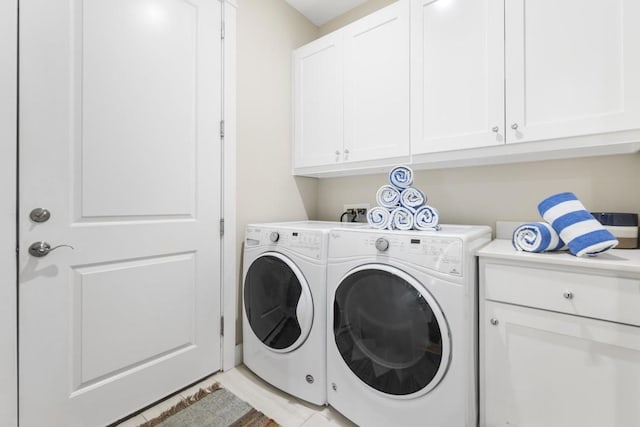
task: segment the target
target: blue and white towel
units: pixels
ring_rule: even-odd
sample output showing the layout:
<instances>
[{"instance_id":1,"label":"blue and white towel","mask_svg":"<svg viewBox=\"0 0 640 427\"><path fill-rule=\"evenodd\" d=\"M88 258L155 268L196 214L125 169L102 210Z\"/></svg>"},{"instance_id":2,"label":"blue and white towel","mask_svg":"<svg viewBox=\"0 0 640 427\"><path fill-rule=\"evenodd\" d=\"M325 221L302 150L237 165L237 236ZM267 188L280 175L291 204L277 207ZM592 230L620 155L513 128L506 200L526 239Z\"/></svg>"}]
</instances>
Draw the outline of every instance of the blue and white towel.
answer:
<instances>
[{"instance_id":1,"label":"blue and white towel","mask_svg":"<svg viewBox=\"0 0 640 427\"><path fill-rule=\"evenodd\" d=\"M411 209L409 210L414 210L425 204L427 199L425 194L419 189L414 187L408 187L400 192L400 204L405 207Z\"/></svg>"},{"instance_id":2,"label":"blue and white towel","mask_svg":"<svg viewBox=\"0 0 640 427\"><path fill-rule=\"evenodd\" d=\"M521 225L514 230L512 241L513 246L519 251L534 252L538 252L562 250L566 249L566 245L560 238L556 231L547 222L534 222L532 223L526 223Z\"/></svg>"},{"instance_id":3,"label":"blue and white towel","mask_svg":"<svg viewBox=\"0 0 640 427\"><path fill-rule=\"evenodd\" d=\"M593 256L613 248L618 245L618 241L613 234L609 231L586 210L584 206L573 193L566 192L551 196L539 203L538 210L540 214L554 229L568 246L570 252L576 256Z\"/></svg>"},{"instance_id":4,"label":"blue and white towel","mask_svg":"<svg viewBox=\"0 0 640 427\"><path fill-rule=\"evenodd\" d=\"M368 210L367 215L367 220L369 224L373 227L377 229L384 229L388 227L391 214L387 208L377 206Z\"/></svg>"},{"instance_id":5,"label":"blue and white towel","mask_svg":"<svg viewBox=\"0 0 640 427\"><path fill-rule=\"evenodd\" d=\"M376 194L376 200L379 206L392 209L400 205L400 191L394 187L390 185L384 185L379 188Z\"/></svg>"},{"instance_id":6,"label":"blue and white towel","mask_svg":"<svg viewBox=\"0 0 640 427\"><path fill-rule=\"evenodd\" d=\"M389 223L387 228L391 230L411 230L414 225L414 216L413 212L408 209L404 207L396 207L391 213Z\"/></svg>"},{"instance_id":7,"label":"blue and white towel","mask_svg":"<svg viewBox=\"0 0 640 427\"><path fill-rule=\"evenodd\" d=\"M425 230L435 230L439 229L439 213L435 208L428 205L424 205L417 209L414 215L414 225L415 229L424 231Z\"/></svg>"},{"instance_id":8,"label":"blue and white towel","mask_svg":"<svg viewBox=\"0 0 640 427\"><path fill-rule=\"evenodd\" d=\"M389 173L389 180L392 185L400 189L408 188L413 182L413 172L411 168L407 166L400 165L393 167Z\"/></svg>"}]
</instances>

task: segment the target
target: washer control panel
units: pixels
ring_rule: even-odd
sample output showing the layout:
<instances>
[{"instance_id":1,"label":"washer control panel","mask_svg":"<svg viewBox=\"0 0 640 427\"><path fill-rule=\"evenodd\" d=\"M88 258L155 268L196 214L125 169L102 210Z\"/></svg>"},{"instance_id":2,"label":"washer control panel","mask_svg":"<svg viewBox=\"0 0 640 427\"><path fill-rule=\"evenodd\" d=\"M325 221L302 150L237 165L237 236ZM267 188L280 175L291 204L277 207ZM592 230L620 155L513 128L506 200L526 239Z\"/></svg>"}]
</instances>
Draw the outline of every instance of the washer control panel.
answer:
<instances>
[{"instance_id":1,"label":"washer control panel","mask_svg":"<svg viewBox=\"0 0 640 427\"><path fill-rule=\"evenodd\" d=\"M261 246L274 250L280 248L287 249L314 259L320 259L323 252L323 234L319 231L315 231L265 228L259 227L246 227L245 244L247 248Z\"/></svg>"}]
</instances>

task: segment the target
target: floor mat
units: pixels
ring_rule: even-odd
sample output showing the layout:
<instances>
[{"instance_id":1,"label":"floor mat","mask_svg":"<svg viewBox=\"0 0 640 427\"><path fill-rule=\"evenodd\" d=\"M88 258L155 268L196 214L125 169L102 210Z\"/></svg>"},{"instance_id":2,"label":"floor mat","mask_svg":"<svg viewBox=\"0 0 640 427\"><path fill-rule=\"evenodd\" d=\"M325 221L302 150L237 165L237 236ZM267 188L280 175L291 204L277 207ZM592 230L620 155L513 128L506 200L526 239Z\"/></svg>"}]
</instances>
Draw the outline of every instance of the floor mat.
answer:
<instances>
[{"instance_id":1,"label":"floor mat","mask_svg":"<svg viewBox=\"0 0 640 427\"><path fill-rule=\"evenodd\" d=\"M195 395L183 400L156 418L144 423L139 427L266 427L276 427L280 424L255 409L216 383L210 387L198 391Z\"/></svg>"}]
</instances>

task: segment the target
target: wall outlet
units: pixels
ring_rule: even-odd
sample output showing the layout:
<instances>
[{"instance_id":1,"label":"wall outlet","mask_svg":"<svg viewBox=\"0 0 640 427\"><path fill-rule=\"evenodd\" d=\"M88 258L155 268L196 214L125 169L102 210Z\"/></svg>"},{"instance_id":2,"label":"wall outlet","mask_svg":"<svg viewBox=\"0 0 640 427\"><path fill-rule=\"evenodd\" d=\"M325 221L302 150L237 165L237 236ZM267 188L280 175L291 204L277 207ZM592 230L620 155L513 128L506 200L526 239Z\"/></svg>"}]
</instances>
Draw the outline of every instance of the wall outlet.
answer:
<instances>
[{"instance_id":1,"label":"wall outlet","mask_svg":"<svg viewBox=\"0 0 640 427\"><path fill-rule=\"evenodd\" d=\"M345 204L343 212L347 212L346 217L342 221L349 222L367 222L367 213L371 205L367 203L358 203L356 204Z\"/></svg>"}]
</instances>

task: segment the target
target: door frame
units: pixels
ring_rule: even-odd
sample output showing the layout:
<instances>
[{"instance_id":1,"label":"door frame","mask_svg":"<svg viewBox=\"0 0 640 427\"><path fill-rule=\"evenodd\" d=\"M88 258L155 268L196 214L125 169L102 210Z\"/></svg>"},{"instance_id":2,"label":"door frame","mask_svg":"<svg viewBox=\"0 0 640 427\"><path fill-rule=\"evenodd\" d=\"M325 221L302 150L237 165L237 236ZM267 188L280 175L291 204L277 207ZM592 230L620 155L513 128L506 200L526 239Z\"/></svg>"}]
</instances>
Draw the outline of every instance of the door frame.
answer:
<instances>
[{"instance_id":1,"label":"door frame","mask_svg":"<svg viewBox=\"0 0 640 427\"><path fill-rule=\"evenodd\" d=\"M18 0L5 0L0 3L0 174L0 269L3 273L0 277L0 362L0 419L6 426L17 427L17 284L16 249L17 154L17 43Z\"/></svg>"},{"instance_id":2,"label":"door frame","mask_svg":"<svg viewBox=\"0 0 640 427\"><path fill-rule=\"evenodd\" d=\"M17 304L17 285L18 281L16 261L17 223L17 210L18 102L17 96L18 78L18 0L6 0L0 3L0 103L0 237L0 268L2 272L0 284L0 382L0 418L7 427L16 427L18 419ZM221 314L225 319L222 330L221 349L221 370L228 370L237 365L236 347L237 287L236 244L236 129L236 44L235 37L237 4L235 0L219 0L222 6L225 23L225 37L223 41L223 118L225 122L224 138L221 142L222 158L222 214L225 232L221 239ZM212 325L214 332L218 325Z\"/></svg>"}]
</instances>

